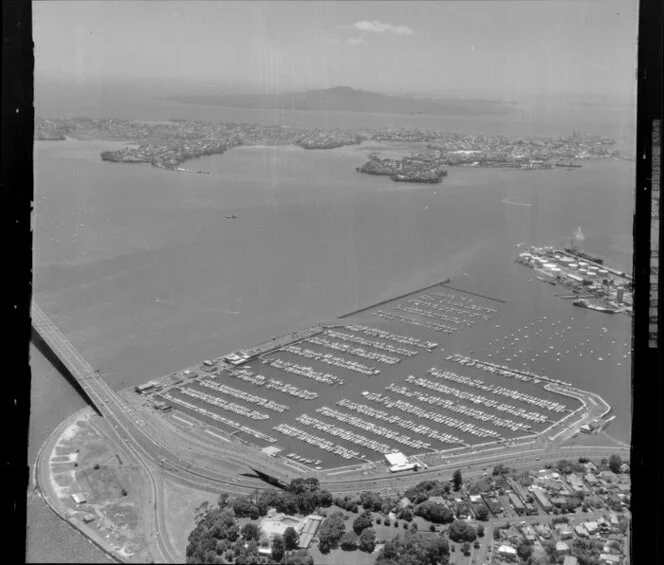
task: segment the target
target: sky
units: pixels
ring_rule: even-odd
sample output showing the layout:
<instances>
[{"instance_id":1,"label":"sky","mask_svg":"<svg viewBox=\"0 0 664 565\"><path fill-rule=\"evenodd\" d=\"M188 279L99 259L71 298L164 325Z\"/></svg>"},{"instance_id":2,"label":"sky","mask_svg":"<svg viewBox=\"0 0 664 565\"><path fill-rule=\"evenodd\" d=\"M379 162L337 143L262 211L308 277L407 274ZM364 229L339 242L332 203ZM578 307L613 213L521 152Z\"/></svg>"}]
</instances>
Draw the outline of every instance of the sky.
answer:
<instances>
[{"instance_id":1,"label":"sky","mask_svg":"<svg viewBox=\"0 0 664 565\"><path fill-rule=\"evenodd\" d=\"M509 100L521 97L580 96L595 94L627 98L633 97L635 86L637 0L577 0L409 1L332 2L310 1L227 2L91 1L33 2L36 79L68 82L129 82L149 87L158 83L208 87L249 86L267 91L296 91L343 86L389 93L419 93L442 96L457 94L484 96Z\"/></svg>"}]
</instances>

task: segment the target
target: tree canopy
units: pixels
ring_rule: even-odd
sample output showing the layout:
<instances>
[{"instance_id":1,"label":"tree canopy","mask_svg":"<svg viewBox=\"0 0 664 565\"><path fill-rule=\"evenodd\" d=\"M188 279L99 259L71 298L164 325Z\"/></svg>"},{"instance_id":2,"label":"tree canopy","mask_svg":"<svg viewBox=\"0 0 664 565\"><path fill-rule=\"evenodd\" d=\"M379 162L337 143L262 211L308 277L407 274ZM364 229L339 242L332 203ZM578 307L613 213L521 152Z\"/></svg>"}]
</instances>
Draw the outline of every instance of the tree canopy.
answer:
<instances>
[{"instance_id":1,"label":"tree canopy","mask_svg":"<svg viewBox=\"0 0 664 565\"><path fill-rule=\"evenodd\" d=\"M238 540L240 534L232 509L212 508L201 516L196 526L189 536L186 551L186 563L217 563L224 547L217 544L220 540L232 543Z\"/></svg>"},{"instance_id":2,"label":"tree canopy","mask_svg":"<svg viewBox=\"0 0 664 565\"><path fill-rule=\"evenodd\" d=\"M271 550L271 557L274 562L280 562L284 555L285 551L285 544L282 536L277 534L273 537L272 541Z\"/></svg>"},{"instance_id":3,"label":"tree canopy","mask_svg":"<svg viewBox=\"0 0 664 565\"><path fill-rule=\"evenodd\" d=\"M353 551L357 549L358 545L358 537L356 533L351 531L343 533L339 541L340 548L346 551Z\"/></svg>"},{"instance_id":4,"label":"tree canopy","mask_svg":"<svg viewBox=\"0 0 664 565\"><path fill-rule=\"evenodd\" d=\"M457 520L455 521L449 526L448 531L449 538L453 541L458 542L466 541L471 542L475 541L477 535L475 529L466 522Z\"/></svg>"},{"instance_id":5,"label":"tree canopy","mask_svg":"<svg viewBox=\"0 0 664 565\"><path fill-rule=\"evenodd\" d=\"M290 551L296 549L299 544L299 535L294 528L289 526L284 532L283 537L284 542L286 551Z\"/></svg>"},{"instance_id":6,"label":"tree canopy","mask_svg":"<svg viewBox=\"0 0 664 565\"><path fill-rule=\"evenodd\" d=\"M444 505L429 501L426 501L417 505L414 512L415 516L420 516L426 520L436 524L451 523L454 519L452 511Z\"/></svg>"},{"instance_id":7,"label":"tree canopy","mask_svg":"<svg viewBox=\"0 0 664 565\"><path fill-rule=\"evenodd\" d=\"M362 531L359 537L359 549L364 552L371 553L374 551L376 544L376 531L372 528L367 528Z\"/></svg>"},{"instance_id":8,"label":"tree canopy","mask_svg":"<svg viewBox=\"0 0 664 565\"><path fill-rule=\"evenodd\" d=\"M449 565L449 544L446 538L442 537L424 538L419 535L408 532L403 539L398 536L385 544L377 556L376 565Z\"/></svg>"},{"instance_id":9,"label":"tree canopy","mask_svg":"<svg viewBox=\"0 0 664 565\"><path fill-rule=\"evenodd\" d=\"M318 535L319 541L319 549L324 553L337 546L340 539L345 532L345 527L343 515L341 512L335 512L323 520L319 529Z\"/></svg>"},{"instance_id":10,"label":"tree canopy","mask_svg":"<svg viewBox=\"0 0 664 565\"><path fill-rule=\"evenodd\" d=\"M454 473L452 479L453 486L455 491L459 491L463 483L462 475L460 469L457 469Z\"/></svg>"},{"instance_id":11,"label":"tree canopy","mask_svg":"<svg viewBox=\"0 0 664 565\"><path fill-rule=\"evenodd\" d=\"M366 511L359 516L355 519L352 526L355 533L359 535L364 529L369 528L373 525L373 521L370 512Z\"/></svg>"},{"instance_id":12,"label":"tree canopy","mask_svg":"<svg viewBox=\"0 0 664 565\"><path fill-rule=\"evenodd\" d=\"M609 468L612 472L616 473L620 473L620 467L622 464L622 459L619 455L615 454L610 456L608 463Z\"/></svg>"}]
</instances>

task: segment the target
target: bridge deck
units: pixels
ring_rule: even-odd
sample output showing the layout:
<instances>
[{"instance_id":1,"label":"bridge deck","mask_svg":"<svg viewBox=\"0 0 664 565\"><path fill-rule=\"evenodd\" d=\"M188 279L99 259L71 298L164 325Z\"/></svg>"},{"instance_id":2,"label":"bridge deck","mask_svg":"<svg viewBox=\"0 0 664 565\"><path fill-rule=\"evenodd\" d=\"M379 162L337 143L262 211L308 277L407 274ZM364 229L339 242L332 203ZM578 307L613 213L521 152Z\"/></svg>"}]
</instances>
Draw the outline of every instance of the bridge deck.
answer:
<instances>
[{"instance_id":1,"label":"bridge deck","mask_svg":"<svg viewBox=\"0 0 664 565\"><path fill-rule=\"evenodd\" d=\"M100 379L95 370L85 359L82 355L59 329L46 313L33 301L31 306L32 320L32 325L34 329L52 351L64 365L70 373L88 394L91 402L95 404L95 395L90 395L85 381L88 379Z\"/></svg>"}]
</instances>

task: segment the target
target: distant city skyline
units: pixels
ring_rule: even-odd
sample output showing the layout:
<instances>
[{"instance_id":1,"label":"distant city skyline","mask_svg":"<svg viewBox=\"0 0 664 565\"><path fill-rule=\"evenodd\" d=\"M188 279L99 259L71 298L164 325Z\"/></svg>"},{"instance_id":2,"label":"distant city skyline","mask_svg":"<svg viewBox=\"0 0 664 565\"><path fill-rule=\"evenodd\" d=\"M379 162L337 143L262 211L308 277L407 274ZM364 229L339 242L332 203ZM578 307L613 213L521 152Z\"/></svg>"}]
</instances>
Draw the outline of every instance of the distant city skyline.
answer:
<instances>
[{"instance_id":1,"label":"distant city skyline","mask_svg":"<svg viewBox=\"0 0 664 565\"><path fill-rule=\"evenodd\" d=\"M344 86L380 92L437 96L472 96L511 100L525 97L546 99L561 95L581 98L590 94L610 99L633 100L635 87L637 1L633 0L582 1L543 1L534 2L247 2L46 2L33 4L36 87L53 82L75 84L130 83L146 88L196 89L245 88L272 92L297 91Z\"/></svg>"}]
</instances>

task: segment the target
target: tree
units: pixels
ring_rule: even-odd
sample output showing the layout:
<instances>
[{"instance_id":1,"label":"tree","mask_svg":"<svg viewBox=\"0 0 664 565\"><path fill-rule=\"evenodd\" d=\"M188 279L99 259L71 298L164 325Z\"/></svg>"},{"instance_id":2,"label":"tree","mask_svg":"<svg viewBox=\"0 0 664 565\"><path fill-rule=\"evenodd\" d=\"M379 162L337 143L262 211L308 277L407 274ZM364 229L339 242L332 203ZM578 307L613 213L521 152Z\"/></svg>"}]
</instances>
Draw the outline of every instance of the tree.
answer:
<instances>
[{"instance_id":1,"label":"tree","mask_svg":"<svg viewBox=\"0 0 664 565\"><path fill-rule=\"evenodd\" d=\"M431 501L426 501L415 507L414 515L421 517L430 522L438 524L451 523L454 519L453 513L444 505L435 503Z\"/></svg>"},{"instance_id":2,"label":"tree","mask_svg":"<svg viewBox=\"0 0 664 565\"><path fill-rule=\"evenodd\" d=\"M289 554L284 560L283 565L314 565L314 561L312 556L305 550L300 550Z\"/></svg>"},{"instance_id":3,"label":"tree","mask_svg":"<svg viewBox=\"0 0 664 565\"><path fill-rule=\"evenodd\" d=\"M480 524L479 523L476 530L478 537L484 537L485 531L484 525Z\"/></svg>"},{"instance_id":4,"label":"tree","mask_svg":"<svg viewBox=\"0 0 664 565\"><path fill-rule=\"evenodd\" d=\"M335 512L326 518L322 523L319 530L319 548L321 552L325 552L324 549L328 551L336 546L342 536L345 532L345 527L343 515L341 512Z\"/></svg>"},{"instance_id":5,"label":"tree","mask_svg":"<svg viewBox=\"0 0 664 565\"><path fill-rule=\"evenodd\" d=\"M296 530L292 527L288 527L284 532L283 539L285 546L286 551L290 551L296 549L299 544L299 535Z\"/></svg>"},{"instance_id":6,"label":"tree","mask_svg":"<svg viewBox=\"0 0 664 565\"><path fill-rule=\"evenodd\" d=\"M271 556L272 560L276 562L280 562L284 555L285 551L285 544L282 536L277 534L273 537L271 549Z\"/></svg>"},{"instance_id":7,"label":"tree","mask_svg":"<svg viewBox=\"0 0 664 565\"><path fill-rule=\"evenodd\" d=\"M375 492L369 491L365 491L360 494L360 503L365 510L369 510L377 512L380 511L383 503L383 500L380 494Z\"/></svg>"},{"instance_id":8,"label":"tree","mask_svg":"<svg viewBox=\"0 0 664 565\"><path fill-rule=\"evenodd\" d=\"M408 532L403 539L398 537L386 543L378 555L376 561L376 565L447 565L449 560L449 555L450 549L446 538L437 536L432 538L425 539L418 535Z\"/></svg>"},{"instance_id":9,"label":"tree","mask_svg":"<svg viewBox=\"0 0 664 565\"><path fill-rule=\"evenodd\" d=\"M342 535L340 541L340 546L343 550L348 551L353 551L357 549L358 545L358 537L356 533L351 531L352 532L347 532Z\"/></svg>"},{"instance_id":10,"label":"tree","mask_svg":"<svg viewBox=\"0 0 664 565\"><path fill-rule=\"evenodd\" d=\"M248 541L253 540L259 540L260 536L260 531L259 527L255 524L251 523L246 523L242 528L240 532L243 538Z\"/></svg>"},{"instance_id":11,"label":"tree","mask_svg":"<svg viewBox=\"0 0 664 565\"><path fill-rule=\"evenodd\" d=\"M460 543L464 541L473 542L477 536L475 529L466 522L464 521L455 521L450 526L448 530L449 538L453 541Z\"/></svg>"},{"instance_id":12,"label":"tree","mask_svg":"<svg viewBox=\"0 0 664 565\"><path fill-rule=\"evenodd\" d=\"M504 475L509 473L509 468L508 468L503 464L502 463L495 465L493 468L492 474L493 476Z\"/></svg>"},{"instance_id":13,"label":"tree","mask_svg":"<svg viewBox=\"0 0 664 565\"><path fill-rule=\"evenodd\" d=\"M376 531L372 528L366 528L361 532L359 539L359 549L364 552L371 553L374 551L376 544Z\"/></svg>"},{"instance_id":14,"label":"tree","mask_svg":"<svg viewBox=\"0 0 664 565\"><path fill-rule=\"evenodd\" d=\"M620 473L620 467L622 464L622 460L620 456L616 454L610 456L608 463L609 468L612 472L616 473Z\"/></svg>"},{"instance_id":15,"label":"tree","mask_svg":"<svg viewBox=\"0 0 664 565\"><path fill-rule=\"evenodd\" d=\"M470 555L470 551L471 547L470 543L466 541L467 542L464 542L461 548L462 552L467 556Z\"/></svg>"},{"instance_id":16,"label":"tree","mask_svg":"<svg viewBox=\"0 0 664 565\"><path fill-rule=\"evenodd\" d=\"M477 520L482 521L487 521L489 517L489 513L488 508L484 505L483 505L477 510L476 515Z\"/></svg>"},{"instance_id":17,"label":"tree","mask_svg":"<svg viewBox=\"0 0 664 565\"><path fill-rule=\"evenodd\" d=\"M369 528L373 525L373 523L370 512L366 511L359 516L355 519L352 526L355 533L359 535L364 529Z\"/></svg>"},{"instance_id":18,"label":"tree","mask_svg":"<svg viewBox=\"0 0 664 565\"><path fill-rule=\"evenodd\" d=\"M454 488L455 491L459 491L463 483L461 471L458 469L454 472L452 480Z\"/></svg>"},{"instance_id":19,"label":"tree","mask_svg":"<svg viewBox=\"0 0 664 565\"><path fill-rule=\"evenodd\" d=\"M532 554L533 550L531 544L523 540L517 547L517 555L524 561L528 560Z\"/></svg>"},{"instance_id":20,"label":"tree","mask_svg":"<svg viewBox=\"0 0 664 565\"><path fill-rule=\"evenodd\" d=\"M218 543L220 541L235 542L239 536L239 530L231 509L221 509L217 507L208 510L198 521L194 529L189 535L186 556L187 563L208 563L212 559L216 559Z\"/></svg>"}]
</instances>

